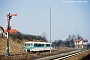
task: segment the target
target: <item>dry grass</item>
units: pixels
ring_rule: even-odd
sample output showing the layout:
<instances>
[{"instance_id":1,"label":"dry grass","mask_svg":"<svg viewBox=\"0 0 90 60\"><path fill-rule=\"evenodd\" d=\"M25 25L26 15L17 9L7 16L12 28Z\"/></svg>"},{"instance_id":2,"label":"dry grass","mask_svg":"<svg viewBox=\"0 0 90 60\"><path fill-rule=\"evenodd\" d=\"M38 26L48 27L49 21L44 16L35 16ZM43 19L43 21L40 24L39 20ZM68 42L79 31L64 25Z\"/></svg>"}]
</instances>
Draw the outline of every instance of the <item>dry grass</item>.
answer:
<instances>
[{"instance_id":1,"label":"dry grass","mask_svg":"<svg viewBox=\"0 0 90 60\"><path fill-rule=\"evenodd\" d=\"M29 41L27 40L22 40L21 42L17 39L18 40L14 40L10 39L10 52L13 53L20 52L24 52L23 48L24 44L24 42ZM3 38L0 37L0 54L1 54L5 53L6 49L6 45L7 47L6 42L6 38L5 37ZM18 41L19 41L19 42L18 43Z\"/></svg>"},{"instance_id":2,"label":"dry grass","mask_svg":"<svg viewBox=\"0 0 90 60\"><path fill-rule=\"evenodd\" d=\"M1 38L0 36L0 54L4 53L6 49L6 39L5 38Z\"/></svg>"}]
</instances>

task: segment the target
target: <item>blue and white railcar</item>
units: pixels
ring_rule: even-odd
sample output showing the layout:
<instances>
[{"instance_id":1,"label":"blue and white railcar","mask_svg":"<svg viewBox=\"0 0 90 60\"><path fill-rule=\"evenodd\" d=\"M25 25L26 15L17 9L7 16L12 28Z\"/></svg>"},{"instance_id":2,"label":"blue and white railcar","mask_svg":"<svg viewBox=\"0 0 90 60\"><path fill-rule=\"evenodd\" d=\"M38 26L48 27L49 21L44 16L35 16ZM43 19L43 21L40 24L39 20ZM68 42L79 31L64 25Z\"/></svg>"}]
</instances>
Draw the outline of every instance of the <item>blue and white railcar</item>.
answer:
<instances>
[{"instance_id":1,"label":"blue and white railcar","mask_svg":"<svg viewBox=\"0 0 90 60\"><path fill-rule=\"evenodd\" d=\"M27 51L45 51L50 50L50 43L44 42L33 42L29 41L31 42L25 42L24 45L24 50ZM51 48L52 50L52 47Z\"/></svg>"}]
</instances>

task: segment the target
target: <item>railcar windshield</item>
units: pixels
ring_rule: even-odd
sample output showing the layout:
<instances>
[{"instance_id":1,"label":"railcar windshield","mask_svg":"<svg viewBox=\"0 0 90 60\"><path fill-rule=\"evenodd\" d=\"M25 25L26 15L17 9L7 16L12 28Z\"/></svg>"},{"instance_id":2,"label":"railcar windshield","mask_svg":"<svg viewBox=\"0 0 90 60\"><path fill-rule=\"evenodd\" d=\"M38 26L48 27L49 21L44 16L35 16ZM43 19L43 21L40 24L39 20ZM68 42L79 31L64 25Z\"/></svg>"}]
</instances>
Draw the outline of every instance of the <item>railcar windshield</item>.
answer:
<instances>
[{"instance_id":1,"label":"railcar windshield","mask_svg":"<svg viewBox=\"0 0 90 60\"><path fill-rule=\"evenodd\" d=\"M25 46L32 46L32 44L30 43L25 43Z\"/></svg>"}]
</instances>

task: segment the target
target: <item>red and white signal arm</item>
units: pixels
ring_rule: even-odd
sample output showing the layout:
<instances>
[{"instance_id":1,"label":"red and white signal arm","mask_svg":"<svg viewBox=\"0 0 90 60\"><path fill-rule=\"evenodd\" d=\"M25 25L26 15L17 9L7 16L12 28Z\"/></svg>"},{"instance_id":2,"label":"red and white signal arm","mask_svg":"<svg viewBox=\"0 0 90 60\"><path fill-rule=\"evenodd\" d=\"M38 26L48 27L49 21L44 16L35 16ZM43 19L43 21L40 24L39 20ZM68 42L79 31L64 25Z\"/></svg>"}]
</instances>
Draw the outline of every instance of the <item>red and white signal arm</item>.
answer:
<instances>
[{"instance_id":1,"label":"red and white signal arm","mask_svg":"<svg viewBox=\"0 0 90 60\"><path fill-rule=\"evenodd\" d=\"M19 14L15 13L17 14L6 14L6 16L17 16Z\"/></svg>"}]
</instances>

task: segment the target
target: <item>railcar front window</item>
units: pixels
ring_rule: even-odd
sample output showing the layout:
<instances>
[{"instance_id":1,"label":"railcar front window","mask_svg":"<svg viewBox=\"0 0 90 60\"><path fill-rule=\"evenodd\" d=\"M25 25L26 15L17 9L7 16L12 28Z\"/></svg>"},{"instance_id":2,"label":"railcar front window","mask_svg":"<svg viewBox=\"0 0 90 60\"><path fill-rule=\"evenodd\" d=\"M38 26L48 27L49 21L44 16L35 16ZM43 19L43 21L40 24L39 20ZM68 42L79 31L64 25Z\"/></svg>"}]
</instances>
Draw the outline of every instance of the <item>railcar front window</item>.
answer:
<instances>
[{"instance_id":1,"label":"railcar front window","mask_svg":"<svg viewBox=\"0 0 90 60\"><path fill-rule=\"evenodd\" d=\"M30 44L27 44L27 46L30 46Z\"/></svg>"},{"instance_id":2,"label":"railcar front window","mask_svg":"<svg viewBox=\"0 0 90 60\"><path fill-rule=\"evenodd\" d=\"M25 45L26 47L26 44Z\"/></svg>"},{"instance_id":3,"label":"railcar front window","mask_svg":"<svg viewBox=\"0 0 90 60\"><path fill-rule=\"evenodd\" d=\"M25 44L25 46L31 46L31 44Z\"/></svg>"}]
</instances>

